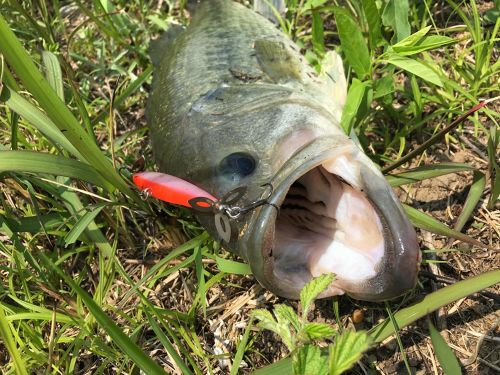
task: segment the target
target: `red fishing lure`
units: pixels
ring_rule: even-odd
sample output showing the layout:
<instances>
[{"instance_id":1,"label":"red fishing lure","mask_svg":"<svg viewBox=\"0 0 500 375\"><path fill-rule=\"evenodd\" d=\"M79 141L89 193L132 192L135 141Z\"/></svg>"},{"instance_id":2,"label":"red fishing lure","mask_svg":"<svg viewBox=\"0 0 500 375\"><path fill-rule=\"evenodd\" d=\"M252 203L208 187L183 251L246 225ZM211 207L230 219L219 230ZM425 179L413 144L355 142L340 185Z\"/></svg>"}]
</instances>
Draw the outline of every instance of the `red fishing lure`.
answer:
<instances>
[{"instance_id":1,"label":"red fishing lure","mask_svg":"<svg viewBox=\"0 0 500 375\"><path fill-rule=\"evenodd\" d=\"M132 178L135 185L141 190L145 191L153 197L162 200L166 202L191 208L193 206L188 202L192 199L197 198L207 198L212 201L217 201L217 199L207 192L200 188L180 178L166 174L155 172L141 172L133 175Z\"/></svg>"}]
</instances>

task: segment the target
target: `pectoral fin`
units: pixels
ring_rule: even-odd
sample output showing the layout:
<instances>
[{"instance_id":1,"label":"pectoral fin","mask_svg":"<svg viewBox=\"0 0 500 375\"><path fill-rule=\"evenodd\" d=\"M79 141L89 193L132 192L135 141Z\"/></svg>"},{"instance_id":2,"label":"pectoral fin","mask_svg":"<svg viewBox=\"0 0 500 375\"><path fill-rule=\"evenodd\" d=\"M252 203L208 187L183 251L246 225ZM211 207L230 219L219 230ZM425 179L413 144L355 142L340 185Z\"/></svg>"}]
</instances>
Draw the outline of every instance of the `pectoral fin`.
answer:
<instances>
[{"instance_id":1,"label":"pectoral fin","mask_svg":"<svg viewBox=\"0 0 500 375\"><path fill-rule=\"evenodd\" d=\"M302 63L297 53L294 52L289 45L281 41L266 39L259 39L254 42L254 47L259 64L264 72L275 82L280 82L292 80L302 81Z\"/></svg>"},{"instance_id":2,"label":"pectoral fin","mask_svg":"<svg viewBox=\"0 0 500 375\"><path fill-rule=\"evenodd\" d=\"M322 69L320 74L320 78L328 94L339 108L343 108L346 101L347 93L347 84L344 72L343 63L339 55L333 51L329 51L323 59L321 65Z\"/></svg>"}]
</instances>

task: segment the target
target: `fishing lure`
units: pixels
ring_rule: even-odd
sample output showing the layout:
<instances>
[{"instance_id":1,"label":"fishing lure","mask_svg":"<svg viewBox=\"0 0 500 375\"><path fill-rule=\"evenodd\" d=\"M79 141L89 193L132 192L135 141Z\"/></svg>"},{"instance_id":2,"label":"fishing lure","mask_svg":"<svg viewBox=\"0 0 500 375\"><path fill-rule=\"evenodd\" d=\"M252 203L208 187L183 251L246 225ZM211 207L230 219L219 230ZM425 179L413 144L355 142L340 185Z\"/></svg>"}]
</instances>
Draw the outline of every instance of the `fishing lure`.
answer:
<instances>
[{"instance_id":1,"label":"fishing lure","mask_svg":"<svg viewBox=\"0 0 500 375\"><path fill-rule=\"evenodd\" d=\"M228 243L231 239L232 231L231 221L236 220L241 216L262 205L269 204L278 207L270 203L266 200L271 196L273 189L271 184L266 184L261 187L268 187L268 192L265 197L252 202L245 206L235 205L241 200L248 190L247 187L241 186L228 192L220 199L215 198L214 196L197 186L177 177L170 175L157 172L141 172L133 175L132 179L135 185L148 196L173 204L185 206L203 214L210 214L214 215L214 222L217 232L222 240Z\"/></svg>"}]
</instances>

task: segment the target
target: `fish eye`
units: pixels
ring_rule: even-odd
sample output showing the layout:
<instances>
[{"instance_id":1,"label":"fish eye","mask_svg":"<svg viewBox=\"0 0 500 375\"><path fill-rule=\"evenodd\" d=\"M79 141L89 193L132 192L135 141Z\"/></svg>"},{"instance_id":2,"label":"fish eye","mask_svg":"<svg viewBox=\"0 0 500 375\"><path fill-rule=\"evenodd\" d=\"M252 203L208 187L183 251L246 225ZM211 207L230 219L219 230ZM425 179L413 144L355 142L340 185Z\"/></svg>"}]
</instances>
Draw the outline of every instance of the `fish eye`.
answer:
<instances>
[{"instance_id":1,"label":"fish eye","mask_svg":"<svg viewBox=\"0 0 500 375\"><path fill-rule=\"evenodd\" d=\"M243 177L247 176L253 173L256 166L256 162L254 158L250 155L246 153L236 152L238 153L233 153L225 157L221 162L219 166L219 170L222 174L227 175L237 175Z\"/></svg>"}]
</instances>

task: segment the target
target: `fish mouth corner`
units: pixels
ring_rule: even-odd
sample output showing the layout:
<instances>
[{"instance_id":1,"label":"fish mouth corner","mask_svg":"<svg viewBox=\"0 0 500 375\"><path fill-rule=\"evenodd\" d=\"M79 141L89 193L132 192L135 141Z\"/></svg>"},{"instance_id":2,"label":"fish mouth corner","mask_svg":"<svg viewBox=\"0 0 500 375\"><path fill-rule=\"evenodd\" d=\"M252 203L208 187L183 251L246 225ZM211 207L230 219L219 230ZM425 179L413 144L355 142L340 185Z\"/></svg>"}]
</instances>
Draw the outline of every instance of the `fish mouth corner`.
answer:
<instances>
[{"instance_id":1,"label":"fish mouth corner","mask_svg":"<svg viewBox=\"0 0 500 375\"><path fill-rule=\"evenodd\" d=\"M267 205L259 213L253 233L252 251L247 256L258 281L276 294L287 298L298 299L302 288L312 278L325 273L334 273L336 277L332 284L322 293L321 297L346 294L358 299L370 301L379 301L395 298L415 286L420 260L420 256L415 232L385 179L368 158L354 144L324 152L292 171L275 186L275 192L270 200L279 210Z\"/></svg>"}]
</instances>

